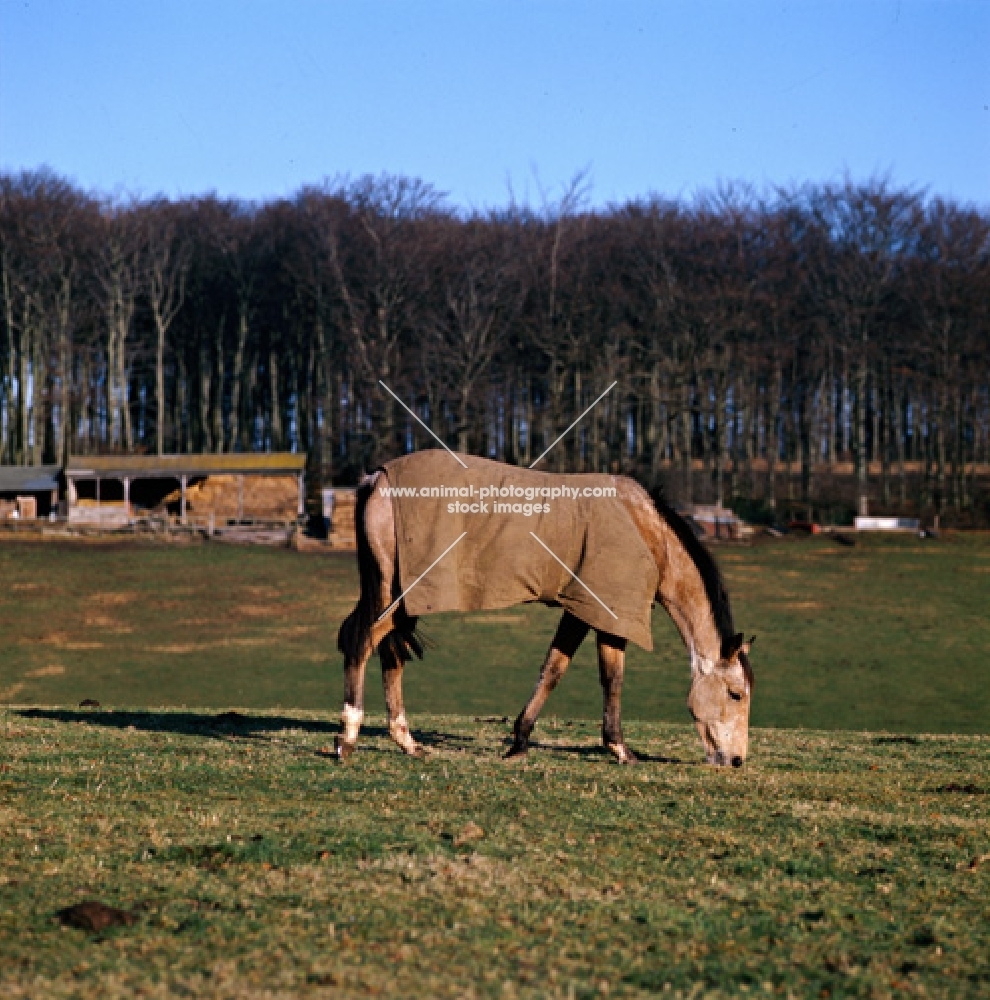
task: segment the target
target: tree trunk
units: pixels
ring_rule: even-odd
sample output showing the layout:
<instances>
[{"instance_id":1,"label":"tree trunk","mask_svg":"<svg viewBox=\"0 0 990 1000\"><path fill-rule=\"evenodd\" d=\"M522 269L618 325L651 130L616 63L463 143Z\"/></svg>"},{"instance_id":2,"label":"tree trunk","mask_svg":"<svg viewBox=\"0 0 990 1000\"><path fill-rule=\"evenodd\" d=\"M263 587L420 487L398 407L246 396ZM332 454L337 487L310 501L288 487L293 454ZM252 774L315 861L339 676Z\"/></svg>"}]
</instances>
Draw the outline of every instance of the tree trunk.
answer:
<instances>
[{"instance_id":1,"label":"tree trunk","mask_svg":"<svg viewBox=\"0 0 990 1000\"><path fill-rule=\"evenodd\" d=\"M776 488L776 471L780 448L780 418L782 402L783 379L782 366L779 360L774 363L773 379L767 403L769 409L766 436L767 466L767 494L766 501L771 510L775 510L777 505Z\"/></svg>"},{"instance_id":2,"label":"tree trunk","mask_svg":"<svg viewBox=\"0 0 990 1000\"><path fill-rule=\"evenodd\" d=\"M237 448L240 435L241 425L240 419L242 383L244 378L244 355L248 332L248 319L246 311L243 307L239 310L237 345L233 363L231 395L230 430L228 441L230 452Z\"/></svg>"},{"instance_id":3,"label":"tree trunk","mask_svg":"<svg viewBox=\"0 0 990 1000\"><path fill-rule=\"evenodd\" d=\"M225 390L225 367L224 334L225 316L221 316L216 335L216 358L215 387L212 392L212 404L213 446L218 454L225 452L224 415L223 411Z\"/></svg>"},{"instance_id":4,"label":"tree trunk","mask_svg":"<svg viewBox=\"0 0 990 1000\"><path fill-rule=\"evenodd\" d=\"M714 383L713 416L713 431L714 435L713 448L715 495L716 505L723 506L724 496L727 436L726 431L726 382L727 378L724 370L720 364L715 374Z\"/></svg>"},{"instance_id":5,"label":"tree trunk","mask_svg":"<svg viewBox=\"0 0 990 1000\"><path fill-rule=\"evenodd\" d=\"M159 311L155 307L154 314L156 333L156 365L155 369L156 389L156 443L157 453L160 457L164 453L165 417L165 389L164 358L166 330Z\"/></svg>"},{"instance_id":6,"label":"tree trunk","mask_svg":"<svg viewBox=\"0 0 990 1000\"><path fill-rule=\"evenodd\" d=\"M0 464L13 464L14 460L13 438L14 434L14 418L13 395L15 364L14 342L13 335L14 324L9 273L6 266L5 255L0 255L0 284L3 294L6 337L6 350L4 367L0 371L0 392L2 396L0 412L0 435L6 430L6 437L0 437Z\"/></svg>"},{"instance_id":7,"label":"tree trunk","mask_svg":"<svg viewBox=\"0 0 990 1000\"><path fill-rule=\"evenodd\" d=\"M682 387L682 407L681 412L682 440L681 445L683 502L687 505L693 504L693 464L692 389L689 379L685 376Z\"/></svg>"},{"instance_id":8,"label":"tree trunk","mask_svg":"<svg viewBox=\"0 0 990 1000\"><path fill-rule=\"evenodd\" d=\"M907 490L905 461L906 439L906 423L905 392L902 384L898 381L895 385L895 402L893 415L895 420L894 429L896 444L899 490L899 501L902 513L906 507L907 499Z\"/></svg>"},{"instance_id":9,"label":"tree trunk","mask_svg":"<svg viewBox=\"0 0 990 1000\"><path fill-rule=\"evenodd\" d=\"M855 480L858 500L857 507L859 516L867 516L869 512L868 493L868 468L866 444L867 416L867 400L868 374L865 353L865 335L864 337L864 355L858 359L855 374L854 425L854 448Z\"/></svg>"},{"instance_id":10,"label":"tree trunk","mask_svg":"<svg viewBox=\"0 0 990 1000\"><path fill-rule=\"evenodd\" d=\"M269 357L270 424L270 434L271 450L276 451L281 450L283 446L283 429L279 388L279 369L277 357L274 350L270 348Z\"/></svg>"},{"instance_id":11,"label":"tree trunk","mask_svg":"<svg viewBox=\"0 0 990 1000\"><path fill-rule=\"evenodd\" d=\"M211 382L207 347L203 345L199 353L199 414L203 451L210 454L213 450L213 439L210 416L211 404ZM161 401L159 411L163 413L164 398L160 397Z\"/></svg>"},{"instance_id":12,"label":"tree trunk","mask_svg":"<svg viewBox=\"0 0 990 1000\"><path fill-rule=\"evenodd\" d=\"M176 419L175 423L177 430L177 451L181 453L187 453L190 449L188 422L188 396L187 375L181 354L176 359Z\"/></svg>"},{"instance_id":13,"label":"tree trunk","mask_svg":"<svg viewBox=\"0 0 990 1000\"><path fill-rule=\"evenodd\" d=\"M19 361L18 394L20 437L16 459L17 464L28 464L29 424L29 402L28 398L29 372L29 358L33 336L30 314L30 308L26 299L23 311L23 320L21 326Z\"/></svg>"}]
</instances>

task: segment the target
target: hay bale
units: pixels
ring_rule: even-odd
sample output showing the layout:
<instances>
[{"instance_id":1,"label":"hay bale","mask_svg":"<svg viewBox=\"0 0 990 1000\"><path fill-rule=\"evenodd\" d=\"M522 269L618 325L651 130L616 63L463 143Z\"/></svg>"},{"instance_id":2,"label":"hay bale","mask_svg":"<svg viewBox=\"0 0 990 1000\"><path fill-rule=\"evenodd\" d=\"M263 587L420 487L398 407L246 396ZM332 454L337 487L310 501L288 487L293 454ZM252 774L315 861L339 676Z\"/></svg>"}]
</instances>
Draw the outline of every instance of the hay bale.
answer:
<instances>
[{"instance_id":1,"label":"hay bale","mask_svg":"<svg viewBox=\"0 0 990 1000\"><path fill-rule=\"evenodd\" d=\"M186 495L187 512L200 518L213 514L218 523L236 519L256 520L292 521L298 516L298 481L294 475L212 475L187 486ZM173 506L181 502L181 487L165 497L160 507Z\"/></svg>"},{"instance_id":2,"label":"hay bale","mask_svg":"<svg viewBox=\"0 0 990 1000\"><path fill-rule=\"evenodd\" d=\"M334 488L334 503L333 516L330 531L330 540L333 547L346 548L356 548L356 529L355 525L356 489L352 488Z\"/></svg>"},{"instance_id":3,"label":"hay bale","mask_svg":"<svg viewBox=\"0 0 990 1000\"><path fill-rule=\"evenodd\" d=\"M37 518L37 498L33 496L17 496L16 501L19 519L26 520L33 520Z\"/></svg>"}]
</instances>

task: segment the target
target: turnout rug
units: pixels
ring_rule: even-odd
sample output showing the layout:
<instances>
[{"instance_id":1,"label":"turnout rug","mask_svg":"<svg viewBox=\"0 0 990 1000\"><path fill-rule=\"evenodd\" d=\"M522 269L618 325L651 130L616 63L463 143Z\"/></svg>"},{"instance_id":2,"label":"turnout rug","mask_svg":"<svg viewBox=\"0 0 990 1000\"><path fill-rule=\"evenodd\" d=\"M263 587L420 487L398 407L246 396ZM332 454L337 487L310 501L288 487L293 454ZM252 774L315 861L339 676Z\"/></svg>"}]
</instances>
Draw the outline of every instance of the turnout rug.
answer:
<instances>
[{"instance_id":1,"label":"turnout rug","mask_svg":"<svg viewBox=\"0 0 990 1000\"><path fill-rule=\"evenodd\" d=\"M658 572L654 559L617 494L615 476L594 474L568 475L533 471L466 455L459 456L466 469L447 451L428 449L385 464L396 526L400 586L409 615L418 616L448 611L496 610L534 601L566 609L593 628L625 638L648 650L652 650L651 607L658 585Z\"/></svg>"}]
</instances>

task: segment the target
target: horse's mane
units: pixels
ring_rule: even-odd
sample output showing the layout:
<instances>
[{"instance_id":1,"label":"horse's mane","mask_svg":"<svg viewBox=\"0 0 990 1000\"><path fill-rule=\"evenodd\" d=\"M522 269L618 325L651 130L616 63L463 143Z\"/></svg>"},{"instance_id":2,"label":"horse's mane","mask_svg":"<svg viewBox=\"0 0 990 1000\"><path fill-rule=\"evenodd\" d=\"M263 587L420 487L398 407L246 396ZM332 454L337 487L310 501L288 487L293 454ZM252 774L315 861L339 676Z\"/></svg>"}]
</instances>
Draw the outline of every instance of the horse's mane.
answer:
<instances>
[{"instance_id":1,"label":"horse's mane","mask_svg":"<svg viewBox=\"0 0 990 1000\"><path fill-rule=\"evenodd\" d=\"M674 532L694 563L701 577L721 643L723 656L728 655L728 644L736 635L729 598L721 573L713 557L699 540L686 520L666 503L662 490L656 487L649 495L660 516Z\"/></svg>"}]
</instances>

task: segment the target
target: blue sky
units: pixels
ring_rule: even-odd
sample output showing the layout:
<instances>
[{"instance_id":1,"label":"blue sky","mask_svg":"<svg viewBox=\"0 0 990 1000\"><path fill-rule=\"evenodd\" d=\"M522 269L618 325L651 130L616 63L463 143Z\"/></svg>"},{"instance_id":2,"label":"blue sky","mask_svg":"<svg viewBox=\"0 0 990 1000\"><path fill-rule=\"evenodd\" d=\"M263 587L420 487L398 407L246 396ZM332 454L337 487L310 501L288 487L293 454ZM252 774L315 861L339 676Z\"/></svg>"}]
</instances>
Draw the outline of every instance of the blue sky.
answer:
<instances>
[{"instance_id":1,"label":"blue sky","mask_svg":"<svg viewBox=\"0 0 990 1000\"><path fill-rule=\"evenodd\" d=\"M587 169L593 206L657 193L683 198L727 180L769 185L888 175L894 184L990 206L990 2L908 2L819 0L704 2L537 0L392 0L282 0L0 0L0 170L49 167L89 189L150 196L206 193L261 199L286 195L329 176L387 172L422 178L465 208L505 205L512 187L517 199L536 204L559 193L576 172Z\"/></svg>"}]
</instances>

